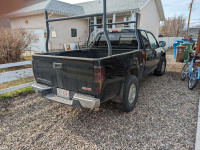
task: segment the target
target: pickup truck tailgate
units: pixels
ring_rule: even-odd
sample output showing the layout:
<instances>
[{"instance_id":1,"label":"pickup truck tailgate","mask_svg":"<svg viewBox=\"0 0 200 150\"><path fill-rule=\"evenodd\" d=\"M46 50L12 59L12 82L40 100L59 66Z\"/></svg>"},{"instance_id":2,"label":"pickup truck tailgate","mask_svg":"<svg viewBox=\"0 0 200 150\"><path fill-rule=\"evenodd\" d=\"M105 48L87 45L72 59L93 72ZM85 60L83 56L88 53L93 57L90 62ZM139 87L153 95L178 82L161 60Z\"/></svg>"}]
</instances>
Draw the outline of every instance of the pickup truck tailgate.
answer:
<instances>
[{"instance_id":1,"label":"pickup truck tailgate","mask_svg":"<svg viewBox=\"0 0 200 150\"><path fill-rule=\"evenodd\" d=\"M80 59L75 59L60 57L62 58L56 57L48 57L41 55L34 55L33 58L33 70L36 81L39 83L45 84L51 86L55 88L65 89L70 91L82 93L87 94L94 95L94 65L92 60Z\"/></svg>"}]
</instances>

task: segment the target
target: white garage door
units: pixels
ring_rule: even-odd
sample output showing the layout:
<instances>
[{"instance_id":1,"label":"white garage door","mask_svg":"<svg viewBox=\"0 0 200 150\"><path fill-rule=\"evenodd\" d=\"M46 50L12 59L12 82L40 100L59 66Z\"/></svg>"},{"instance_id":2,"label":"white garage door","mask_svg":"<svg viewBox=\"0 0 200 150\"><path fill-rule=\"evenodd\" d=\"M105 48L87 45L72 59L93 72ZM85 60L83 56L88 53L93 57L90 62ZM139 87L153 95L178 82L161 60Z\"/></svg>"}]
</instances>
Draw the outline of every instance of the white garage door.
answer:
<instances>
[{"instance_id":1,"label":"white garage door","mask_svg":"<svg viewBox=\"0 0 200 150\"><path fill-rule=\"evenodd\" d=\"M29 50L36 52L45 52L46 51L45 48L45 40L44 33L44 29L27 29L27 30L32 32L33 33L37 35L38 41L37 43L33 43L29 46Z\"/></svg>"}]
</instances>

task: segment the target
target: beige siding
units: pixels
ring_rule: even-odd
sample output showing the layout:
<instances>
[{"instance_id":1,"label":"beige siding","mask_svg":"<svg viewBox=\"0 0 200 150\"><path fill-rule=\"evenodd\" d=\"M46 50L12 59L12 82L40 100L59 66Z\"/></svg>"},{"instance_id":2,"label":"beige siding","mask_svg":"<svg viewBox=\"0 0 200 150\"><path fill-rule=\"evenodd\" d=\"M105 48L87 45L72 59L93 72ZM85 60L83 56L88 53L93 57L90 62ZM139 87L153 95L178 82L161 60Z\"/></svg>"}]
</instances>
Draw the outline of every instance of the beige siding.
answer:
<instances>
[{"instance_id":1,"label":"beige siding","mask_svg":"<svg viewBox=\"0 0 200 150\"><path fill-rule=\"evenodd\" d=\"M76 19L78 20L74 20L57 22L50 23L51 34L53 30L54 31L56 32L56 38L52 38L52 35L50 35L50 39L49 46L50 49L62 49L64 48L64 44L74 43L78 43L81 45L85 44L87 40L88 34L88 21L85 19ZM22 17L10 19L11 23L11 28L16 28L35 29L44 29L44 33L46 31L46 27L44 14L39 14L41 15L26 16L28 17ZM77 29L77 37L71 37L71 28L73 28ZM64 16L58 15L51 15L51 18L55 18L62 17ZM27 23L28 20L28 25Z\"/></svg>"},{"instance_id":2,"label":"beige siding","mask_svg":"<svg viewBox=\"0 0 200 150\"><path fill-rule=\"evenodd\" d=\"M44 29L45 27L45 20L44 15L40 14L41 15L36 15L24 17L21 17L10 19L11 24L11 28L18 28L33 29L37 28L41 29Z\"/></svg>"},{"instance_id":3,"label":"beige siding","mask_svg":"<svg viewBox=\"0 0 200 150\"><path fill-rule=\"evenodd\" d=\"M160 19L157 7L155 1L156 0L152 0L141 10L140 15L141 13L140 17L141 15L140 22L140 28L145 29L150 31L154 34L156 38L158 38L160 23Z\"/></svg>"},{"instance_id":4,"label":"beige siding","mask_svg":"<svg viewBox=\"0 0 200 150\"><path fill-rule=\"evenodd\" d=\"M88 23L87 19L75 19L77 20L64 21L58 22L54 22L50 24L51 30L56 32L56 38L52 38L52 36L51 35L50 42L51 40L50 47L53 49L59 48L63 48L64 43L65 44L74 43L79 43L79 45L84 45L86 43L88 35ZM76 29L77 29L77 37L71 37L71 28Z\"/></svg>"}]
</instances>

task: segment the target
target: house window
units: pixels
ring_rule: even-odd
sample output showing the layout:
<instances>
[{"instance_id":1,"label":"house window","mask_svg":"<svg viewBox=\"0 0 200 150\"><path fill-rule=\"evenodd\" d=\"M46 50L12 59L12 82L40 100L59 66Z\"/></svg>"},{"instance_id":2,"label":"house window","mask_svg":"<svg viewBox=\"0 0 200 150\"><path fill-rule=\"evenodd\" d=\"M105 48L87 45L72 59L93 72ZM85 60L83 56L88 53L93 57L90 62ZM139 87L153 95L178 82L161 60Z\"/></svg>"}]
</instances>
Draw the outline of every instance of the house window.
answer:
<instances>
[{"instance_id":1,"label":"house window","mask_svg":"<svg viewBox=\"0 0 200 150\"><path fill-rule=\"evenodd\" d=\"M107 23L113 23L113 19L112 18L108 18L107 21ZM112 25L108 25L108 28L111 29L112 27Z\"/></svg>"},{"instance_id":2,"label":"house window","mask_svg":"<svg viewBox=\"0 0 200 150\"><path fill-rule=\"evenodd\" d=\"M103 22L103 20L101 19L97 19L97 24L102 24ZM97 26L97 28L104 28L101 26Z\"/></svg>"},{"instance_id":3,"label":"house window","mask_svg":"<svg viewBox=\"0 0 200 150\"><path fill-rule=\"evenodd\" d=\"M77 37L77 29L72 28L71 31L71 37Z\"/></svg>"},{"instance_id":4,"label":"house window","mask_svg":"<svg viewBox=\"0 0 200 150\"><path fill-rule=\"evenodd\" d=\"M130 17L125 16L124 18L124 22L128 22L130 19ZM126 24L124 24L124 28L129 28L130 26L128 23Z\"/></svg>"}]
</instances>

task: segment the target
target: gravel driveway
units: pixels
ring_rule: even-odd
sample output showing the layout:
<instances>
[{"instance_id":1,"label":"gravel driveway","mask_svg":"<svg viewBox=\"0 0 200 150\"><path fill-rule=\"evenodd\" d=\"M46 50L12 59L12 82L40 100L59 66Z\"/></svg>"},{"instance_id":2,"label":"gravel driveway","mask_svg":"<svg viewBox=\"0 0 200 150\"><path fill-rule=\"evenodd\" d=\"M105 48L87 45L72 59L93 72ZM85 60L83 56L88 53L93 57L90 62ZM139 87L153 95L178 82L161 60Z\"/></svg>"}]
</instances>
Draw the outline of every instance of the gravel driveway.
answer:
<instances>
[{"instance_id":1,"label":"gravel driveway","mask_svg":"<svg viewBox=\"0 0 200 150\"><path fill-rule=\"evenodd\" d=\"M123 113L119 111L120 105L112 102L105 102L100 108L91 110L85 109L76 109L40 98L35 94L7 101L0 101L0 149L87 149L163 149L161 150L168 149L185 150L194 149L198 109L198 91L200 86L198 86L192 91L187 90L187 83L180 81L180 71L183 65L174 63L172 54L167 56L168 61L167 72L165 76L161 77L157 77L150 75L143 79L140 83L140 88L139 99L136 108L130 113Z\"/></svg>"}]
</instances>

